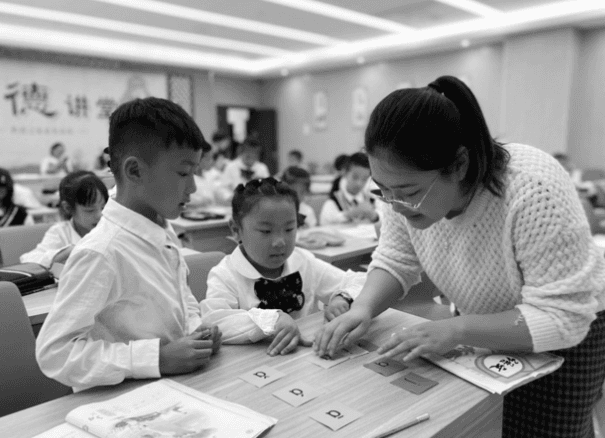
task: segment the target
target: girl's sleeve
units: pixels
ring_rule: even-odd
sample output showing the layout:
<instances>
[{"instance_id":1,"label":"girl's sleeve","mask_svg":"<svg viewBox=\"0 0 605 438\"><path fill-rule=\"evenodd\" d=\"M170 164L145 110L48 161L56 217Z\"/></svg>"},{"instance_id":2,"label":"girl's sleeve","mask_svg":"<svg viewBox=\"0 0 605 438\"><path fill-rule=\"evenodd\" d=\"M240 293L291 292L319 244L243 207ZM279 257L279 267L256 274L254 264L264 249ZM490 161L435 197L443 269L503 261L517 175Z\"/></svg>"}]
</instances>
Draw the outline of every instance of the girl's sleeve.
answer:
<instances>
[{"instance_id":1,"label":"girl's sleeve","mask_svg":"<svg viewBox=\"0 0 605 438\"><path fill-rule=\"evenodd\" d=\"M273 309L260 309L256 308L246 309L240 308L240 304L238 287L242 287L246 285L239 285L232 279L233 273L219 264L209 272L206 298L200 303L203 323L209 325L217 325L222 333L222 343L227 344L235 344L254 343L274 333L276 323L280 313Z\"/></svg>"},{"instance_id":2,"label":"girl's sleeve","mask_svg":"<svg viewBox=\"0 0 605 438\"><path fill-rule=\"evenodd\" d=\"M597 298L603 294L605 282L605 262L602 254L593 243L586 217L573 185L561 172L560 181L551 181L547 184L529 181L524 195L516 200L514 208L507 218L507 229L512 229L512 245L506 245L515 251L507 259L515 261L515 265L507 268L520 270L522 275L521 303L516 306L521 311L532 337L535 352L548 351L569 348L581 342L588 332L591 322L595 319L598 306Z\"/></svg>"},{"instance_id":3,"label":"girl's sleeve","mask_svg":"<svg viewBox=\"0 0 605 438\"><path fill-rule=\"evenodd\" d=\"M343 271L343 270L315 257L310 253L311 260L310 263L311 267L310 271L317 280L314 286L317 298L325 304L328 304L331 298L335 295L341 292L347 292L354 300L358 296L362 289L366 279L366 272L355 272L351 270Z\"/></svg>"},{"instance_id":4,"label":"girl's sleeve","mask_svg":"<svg viewBox=\"0 0 605 438\"><path fill-rule=\"evenodd\" d=\"M46 268L50 268L56 255L65 248L71 246L71 242L68 241L64 233L61 232L61 228L57 226L52 226L45 234L42 241L31 251L20 256L20 263L37 263L46 267Z\"/></svg>"},{"instance_id":5,"label":"girl's sleeve","mask_svg":"<svg viewBox=\"0 0 605 438\"><path fill-rule=\"evenodd\" d=\"M405 218L394 212L390 206L384 205L381 209L382 214L380 232L380 237L378 246L372 255L372 261L369 266L368 272L374 269L382 269L392 275L401 285L404 291L404 297L412 286L413 286L421 281L422 268L410 238L408 230L405 224Z\"/></svg>"}]
</instances>

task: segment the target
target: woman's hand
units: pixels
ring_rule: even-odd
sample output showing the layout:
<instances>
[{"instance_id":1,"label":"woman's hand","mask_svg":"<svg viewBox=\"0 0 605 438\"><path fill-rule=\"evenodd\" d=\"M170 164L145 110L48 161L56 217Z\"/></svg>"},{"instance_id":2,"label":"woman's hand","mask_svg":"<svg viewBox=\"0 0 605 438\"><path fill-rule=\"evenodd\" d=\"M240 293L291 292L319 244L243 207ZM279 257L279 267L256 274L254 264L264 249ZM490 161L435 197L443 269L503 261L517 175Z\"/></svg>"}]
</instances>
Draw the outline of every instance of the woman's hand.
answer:
<instances>
[{"instance_id":1,"label":"woman's hand","mask_svg":"<svg viewBox=\"0 0 605 438\"><path fill-rule=\"evenodd\" d=\"M359 306L354 306L347 312L337 317L325 325L316 333L313 348L317 355L321 357L327 354L332 358L341 344L350 345L363 336L369 327L372 319L370 312L364 308Z\"/></svg>"},{"instance_id":2,"label":"woman's hand","mask_svg":"<svg viewBox=\"0 0 605 438\"><path fill-rule=\"evenodd\" d=\"M298 345L309 347L312 345L310 341L306 340L301 334L297 325L290 315L287 314L280 311L280 315L276 323L274 339L267 350L267 354L274 356L278 354L285 355L295 350Z\"/></svg>"},{"instance_id":3,"label":"woman's hand","mask_svg":"<svg viewBox=\"0 0 605 438\"><path fill-rule=\"evenodd\" d=\"M433 321L419 324L399 331L393 334L389 340L376 351L380 354L384 354L384 357L392 357L407 353L403 359L405 361L409 361L429 352L441 354L448 352L461 343L462 331L460 324L459 318L452 318L447 320Z\"/></svg>"}]
</instances>

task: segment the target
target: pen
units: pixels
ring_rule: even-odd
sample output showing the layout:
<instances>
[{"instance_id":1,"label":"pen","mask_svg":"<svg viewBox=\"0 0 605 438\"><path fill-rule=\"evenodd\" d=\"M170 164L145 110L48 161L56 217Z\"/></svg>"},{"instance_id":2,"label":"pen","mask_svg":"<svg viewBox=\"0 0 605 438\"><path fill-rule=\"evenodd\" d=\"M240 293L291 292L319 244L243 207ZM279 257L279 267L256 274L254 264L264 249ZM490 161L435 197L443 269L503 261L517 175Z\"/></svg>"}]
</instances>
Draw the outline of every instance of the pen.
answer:
<instances>
[{"instance_id":1,"label":"pen","mask_svg":"<svg viewBox=\"0 0 605 438\"><path fill-rule=\"evenodd\" d=\"M385 438L415 425L424 421L428 420L430 417L428 413L419 416L412 420L404 424L398 426L394 428L379 434L372 438Z\"/></svg>"}]
</instances>

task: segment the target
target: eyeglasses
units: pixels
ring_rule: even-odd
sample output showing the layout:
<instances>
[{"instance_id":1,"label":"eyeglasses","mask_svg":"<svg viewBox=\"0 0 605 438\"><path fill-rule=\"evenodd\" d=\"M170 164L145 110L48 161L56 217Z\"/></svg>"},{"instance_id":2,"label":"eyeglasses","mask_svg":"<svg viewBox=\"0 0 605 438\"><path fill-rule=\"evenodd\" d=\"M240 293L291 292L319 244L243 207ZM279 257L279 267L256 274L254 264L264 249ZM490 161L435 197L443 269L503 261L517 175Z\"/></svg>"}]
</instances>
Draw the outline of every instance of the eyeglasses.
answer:
<instances>
[{"instance_id":1,"label":"eyeglasses","mask_svg":"<svg viewBox=\"0 0 605 438\"><path fill-rule=\"evenodd\" d=\"M419 202L413 203L397 199L385 197L380 189L371 190L370 192L373 197L379 200L388 204L396 204L404 207L409 210L416 211L419 209L439 177L438 173L428 188L424 195Z\"/></svg>"}]
</instances>

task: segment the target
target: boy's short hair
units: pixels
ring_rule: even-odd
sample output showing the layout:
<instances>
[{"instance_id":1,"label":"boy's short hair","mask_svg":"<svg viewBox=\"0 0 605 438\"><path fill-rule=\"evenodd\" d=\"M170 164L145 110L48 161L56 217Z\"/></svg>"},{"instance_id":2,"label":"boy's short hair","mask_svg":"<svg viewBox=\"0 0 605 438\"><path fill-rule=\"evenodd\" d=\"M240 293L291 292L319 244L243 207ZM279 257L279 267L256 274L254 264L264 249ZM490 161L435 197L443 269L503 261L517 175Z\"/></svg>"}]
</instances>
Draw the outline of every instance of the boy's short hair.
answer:
<instances>
[{"instance_id":1,"label":"boy's short hair","mask_svg":"<svg viewBox=\"0 0 605 438\"><path fill-rule=\"evenodd\" d=\"M334 167L336 171L340 171L340 170L345 168L347 163L349 159L349 156L345 154L340 154L335 158L334 163Z\"/></svg>"},{"instance_id":2,"label":"boy's short hair","mask_svg":"<svg viewBox=\"0 0 605 438\"><path fill-rule=\"evenodd\" d=\"M241 145L241 150L242 152L247 149L251 148L252 149L259 149L261 148L261 144L259 140L254 136L248 136Z\"/></svg>"},{"instance_id":3,"label":"boy's short hair","mask_svg":"<svg viewBox=\"0 0 605 438\"><path fill-rule=\"evenodd\" d=\"M121 181L121 167L125 158L130 155L135 155L150 164L155 160L158 151L169 149L174 143L179 147L190 148L196 151L201 150L205 152L211 151L211 146L207 143L201 131L189 114L180 106L168 100L154 97L149 97L142 99L137 99L121 104L110 116L108 152L110 156L110 168L117 182Z\"/></svg>"},{"instance_id":4,"label":"boy's short hair","mask_svg":"<svg viewBox=\"0 0 605 438\"><path fill-rule=\"evenodd\" d=\"M369 161L368 156L364 153L359 152L351 155L348 159L346 165L346 169L347 173L353 166L363 167L364 168L370 169Z\"/></svg>"},{"instance_id":5,"label":"boy's short hair","mask_svg":"<svg viewBox=\"0 0 605 438\"><path fill-rule=\"evenodd\" d=\"M311 181L311 177L308 171L304 169L297 166L290 166L284 170L282 177L282 181L289 185L291 185L299 182L304 183L308 192L310 189Z\"/></svg>"},{"instance_id":6,"label":"boy's short hair","mask_svg":"<svg viewBox=\"0 0 605 438\"><path fill-rule=\"evenodd\" d=\"M303 155L301 151L294 149L296 150L293 150L289 151L288 155L291 156L295 157L297 160L302 161L303 157Z\"/></svg>"},{"instance_id":7,"label":"boy's short hair","mask_svg":"<svg viewBox=\"0 0 605 438\"><path fill-rule=\"evenodd\" d=\"M62 142L57 142L53 144L52 144L50 148L50 152L53 153L54 153L55 150L60 147L64 147L64 146Z\"/></svg>"}]
</instances>

